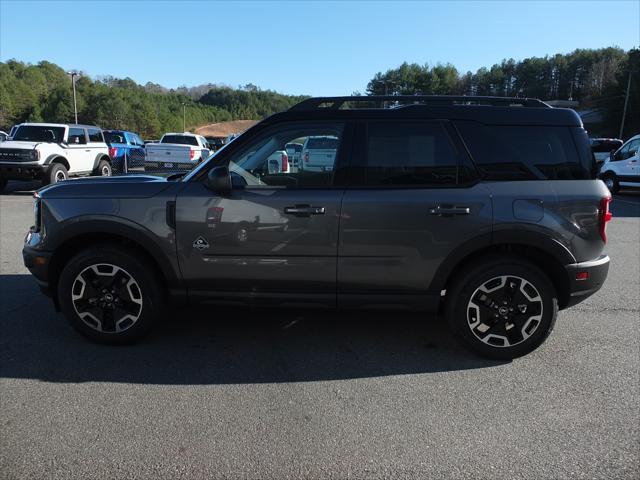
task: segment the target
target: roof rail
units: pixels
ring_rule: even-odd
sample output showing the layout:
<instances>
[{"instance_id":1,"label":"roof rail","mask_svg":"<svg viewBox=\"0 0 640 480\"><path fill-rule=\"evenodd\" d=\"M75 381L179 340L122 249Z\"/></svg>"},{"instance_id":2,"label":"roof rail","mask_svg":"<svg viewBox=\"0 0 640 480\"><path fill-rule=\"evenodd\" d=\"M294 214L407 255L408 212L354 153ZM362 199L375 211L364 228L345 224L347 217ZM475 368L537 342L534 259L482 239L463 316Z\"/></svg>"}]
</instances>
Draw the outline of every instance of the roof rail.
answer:
<instances>
[{"instance_id":1,"label":"roof rail","mask_svg":"<svg viewBox=\"0 0 640 480\"><path fill-rule=\"evenodd\" d=\"M393 102L398 108L414 104L418 104L438 106L469 105L514 106L545 108L552 108L539 99L489 96L449 96L427 95L386 95L384 96L353 96L331 97L315 97L307 99L291 107L288 111L305 111L319 109L328 109L337 110L350 103L359 103L379 106L367 106L361 108L385 108L386 102ZM406 105L397 105L398 102L406 102Z\"/></svg>"}]
</instances>

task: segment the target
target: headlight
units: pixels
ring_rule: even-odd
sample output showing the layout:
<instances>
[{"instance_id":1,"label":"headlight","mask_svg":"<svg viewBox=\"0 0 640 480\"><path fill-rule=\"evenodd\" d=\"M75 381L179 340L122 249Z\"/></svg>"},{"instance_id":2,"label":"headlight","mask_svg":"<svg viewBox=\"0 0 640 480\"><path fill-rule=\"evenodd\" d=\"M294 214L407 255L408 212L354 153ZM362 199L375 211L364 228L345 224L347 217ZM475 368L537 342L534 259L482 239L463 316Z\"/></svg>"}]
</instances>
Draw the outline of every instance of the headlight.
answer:
<instances>
[{"instance_id":1,"label":"headlight","mask_svg":"<svg viewBox=\"0 0 640 480\"><path fill-rule=\"evenodd\" d=\"M30 158L35 161L39 161L40 157L40 152L37 150L34 150L30 151Z\"/></svg>"}]
</instances>

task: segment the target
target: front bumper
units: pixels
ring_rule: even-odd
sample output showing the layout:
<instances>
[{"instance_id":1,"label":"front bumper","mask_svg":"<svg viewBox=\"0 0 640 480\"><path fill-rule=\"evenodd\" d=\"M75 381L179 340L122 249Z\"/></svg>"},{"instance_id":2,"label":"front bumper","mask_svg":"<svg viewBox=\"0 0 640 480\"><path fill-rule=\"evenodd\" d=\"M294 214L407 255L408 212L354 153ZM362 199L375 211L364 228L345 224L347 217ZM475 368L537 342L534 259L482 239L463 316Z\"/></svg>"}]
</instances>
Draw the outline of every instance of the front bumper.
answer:
<instances>
[{"instance_id":1,"label":"front bumper","mask_svg":"<svg viewBox=\"0 0 640 480\"><path fill-rule=\"evenodd\" d=\"M25 239L25 243L22 251L23 261L25 266L35 278L41 291L47 295L52 297L52 290L49 281L49 269L52 253L40 250L33 247L33 245L37 245L40 241L39 237L39 233L33 231L29 231Z\"/></svg>"},{"instance_id":2,"label":"front bumper","mask_svg":"<svg viewBox=\"0 0 640 480\"><path fill-rule=\"evenodd\" d=\"M609 268L610 260L607 255L603 255L594 260L572 264L565 266L569 279L569 298L566 307L570 307L581 302L598 291L604 283L607 277ZM577 279L577 274L582 274L581 276L586 278L582 280Z\"/></svg>"},{"instance_id":3,"label":"front bumper","mask_svg":"<svg viewBox=\"0 0 640 480\"><path fill-rule=\"evenodd\" d=\"M6 163L2 163L0 166L0 178L11 180L32 180L41 178L45 168L43 165L37 164L24 164L16 163L12 164Z\"/></svg>"}]
</instances>

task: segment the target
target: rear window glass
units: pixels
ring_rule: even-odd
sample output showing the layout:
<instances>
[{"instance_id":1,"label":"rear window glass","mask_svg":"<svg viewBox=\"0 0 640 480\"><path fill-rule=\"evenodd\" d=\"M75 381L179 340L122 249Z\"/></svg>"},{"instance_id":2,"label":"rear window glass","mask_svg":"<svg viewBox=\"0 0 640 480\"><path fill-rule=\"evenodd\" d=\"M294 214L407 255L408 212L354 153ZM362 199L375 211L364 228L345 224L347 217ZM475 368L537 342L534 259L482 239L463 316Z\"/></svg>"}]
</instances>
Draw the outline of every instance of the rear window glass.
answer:
<instances>
[{"instance_id":1,"label":"rear window glass","mask_svg":"<svg viewBox=\"0 0 640 480\"><path fill-rule=\"evenodd\" d=\"M475 163L485 180L562 180L591 178L591 157L581 163L570 129L566 127L526 126L499 126L485 125L469 121L458 121L456 125L469 149Z\"/></svg>"},{"instance_id":2,"label":"rear window glass","mask_svg":"<svg viewBox=\"0 0 640 480\"><path fill-rule=\"evenodd\" d=\"M189 145L198 146L198 142L196 137L179 135L166 135L162 138L161 143L180 144L185 145Z\"/></svg>"},{"instance_id":3,"label":"rear window glass","mask_svg":"<svg viewBox=\"0 0 640 480\"><path fill-rule=\"evenodd\" d=\"M322 137L320 138L309 138L307 145L307 149L326 149L337 150L338 146L339 146L339 142L337 138L327 137Z\"/></svg>"},{"instance_id":4,"label":"rear window glass","mask_svg":"<svg viewBox=\"0 0 640 480\"><path fill-rule=\"evenodd\" d=\"M591 145L592 151L596 153L607 153L616 150L622 146L622 141L617 140L599 139L591 139Z\"/></svg>"},{"instance_id":5,"label":"rear window glass","mask_svg":"<svg viewBox=\"0 0 640 480\"><path fill-rule=\"evenodd\" d=\"M126 144L125 138L124 137L124 133L118 132L104 132L105 141L109 144Z\"/></svg>"}]
</instances>

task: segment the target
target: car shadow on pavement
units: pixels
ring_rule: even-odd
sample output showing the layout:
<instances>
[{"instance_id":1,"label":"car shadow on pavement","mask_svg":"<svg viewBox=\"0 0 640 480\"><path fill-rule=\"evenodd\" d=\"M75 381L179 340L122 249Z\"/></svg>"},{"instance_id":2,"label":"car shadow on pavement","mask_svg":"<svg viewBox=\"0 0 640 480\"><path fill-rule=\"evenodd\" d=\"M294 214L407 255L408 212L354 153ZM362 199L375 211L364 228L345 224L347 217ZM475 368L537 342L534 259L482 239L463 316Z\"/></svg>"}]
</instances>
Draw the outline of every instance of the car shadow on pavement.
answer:
<instances>
[{"instance_id":1,"label":"car shadow on pavement","mask_svg":"<svg viewBox=\"0 0 640 480\"><path fill-rule=\"evenodd\" d=\"M34 192L42 186L41 182L37 181L23 181L25 182L17 181L9 181L2 194L8 194L16 196L32 196Z\"/></svg>"},{"instance_id":2,"label":"car shadow on pavement","mask_svg":"<svg viewBox=\"0 0 640 480\"><path fill-rule=\"evenodd\" d=\"M211 306L178 310L157 325L151 335L137 344L128 346L109 346L93 344L71 329L61 314L55 313L52 303L40 293L33 278L28 275L0 275L0 378L33 379L51 382L118 382L148 384L230 384L314 381L439 372L491 367L502 363L482 359L468 352L451 335L441 319L426 319L423 315L392 312L353 312L247 309Z\"/></svg>"}]
</instances>

